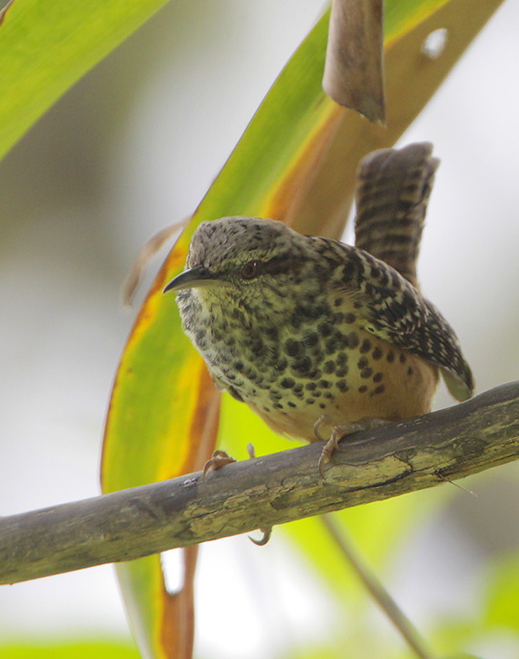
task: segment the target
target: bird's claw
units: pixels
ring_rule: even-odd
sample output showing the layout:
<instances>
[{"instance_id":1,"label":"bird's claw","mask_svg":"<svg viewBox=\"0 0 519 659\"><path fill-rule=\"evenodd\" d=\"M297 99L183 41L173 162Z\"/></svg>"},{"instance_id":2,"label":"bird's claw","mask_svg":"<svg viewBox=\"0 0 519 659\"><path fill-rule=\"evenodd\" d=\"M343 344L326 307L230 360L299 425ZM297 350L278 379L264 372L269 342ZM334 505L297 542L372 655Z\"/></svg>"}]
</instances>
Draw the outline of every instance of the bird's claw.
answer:
<instances>
[{"instance_id":1,"label":"bird's claw","mask_svg":"<svg viewBox=\"0 0 519 659\"><path fill-rule=\"evenodd\" d=\"M327 417L323 414L319 416L319 417L314 424L313 429L314 434L318 441L326 441L324 437L320 434L320 426L327 422Z\"/></svg>"},{"instance_id":2,"label":"bird's claw","mask_svg":"<svg viewBox=\"0 0 519 659\"><path fill-rule=\"evenodd\" d=\"M203 479L205 480L207 473L211 470L216 471L229 464L236 462L236 459L228 455L226 451L220 450L219 449L214 451L211 457L205 464L203 470Z\"/></svg>"},{"instance_id":3,"label":"bird's claw","mask_svg":"<svg viewBox=\"0 0 519 659\"><path fill-rule=\"evenodd\" d=\"M259 546L264 546L267 544L271 537L272 533L272 527L269 527L265 529L258 529L263 533L263 537L261 539L257 540L250 536L248 536L251 541L256 545Z\"/></svg>"},{"instance_id":4,"label":"bird's claw","mask_svg":"<svg viewBox=\"0 0 519 659\"><path fill-rule=\"evenodd\" d=\"M325 475L324 470L325 464L329 463L334 452L338 447L340 441L344 437L360 431L374 429L390 424L390 420L373 417L365 417L346 425L333 427L331 436L324 447L318 462L318 466L321 477L325 481ZM324 442L318 432L319 426L327 420L323 414L314 425L314 432L317 438Z\"/></svg>"},{"instance_id":5,"label":"bird's claw","mask_svg":"<svg viewBox=\"0 0 519 659\"><path fill-rule=\"evenodd\" d=\"M339 442L343 435L343 427L337 426L333 428L331 436L323 448L318 463L319 471L322 479L325 480L325 474L324 469L325 465L331 461L331 457L338 446Z\"/></svg>"}]
</instances>

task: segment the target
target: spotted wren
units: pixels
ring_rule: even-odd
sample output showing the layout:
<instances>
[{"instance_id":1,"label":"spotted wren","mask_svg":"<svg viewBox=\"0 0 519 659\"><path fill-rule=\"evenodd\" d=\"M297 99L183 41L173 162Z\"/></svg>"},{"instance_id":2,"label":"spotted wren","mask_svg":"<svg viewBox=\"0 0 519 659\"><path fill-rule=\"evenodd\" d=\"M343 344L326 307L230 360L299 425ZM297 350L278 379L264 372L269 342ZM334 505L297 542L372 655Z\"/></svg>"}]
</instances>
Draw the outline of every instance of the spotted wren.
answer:
<instances>
[{"instance_id":1,"label":"spotted wren","mask_svg":"<svg viewBox=\"0 0 519 659\"><path fill-rule=\"evenodd\" d=\"M327 238L301 235L279 221L248 217L228 217L200 224L191 241L185 270L164 288L176 292L184 330L204 359L216 384L257 413L276 433L310 441L331 437L323 458L326 463L341 436L372 423L396 421L429 412L440 372L452 396L461 402L473 395L472 373L461 352L456 334L441 314L418 290L416 264L426 208L438 160L432 157L432 145L420 142L399 150L385 149L368 154L359 165L356 194L355 247Z\"/></svg>"}]
</instances>

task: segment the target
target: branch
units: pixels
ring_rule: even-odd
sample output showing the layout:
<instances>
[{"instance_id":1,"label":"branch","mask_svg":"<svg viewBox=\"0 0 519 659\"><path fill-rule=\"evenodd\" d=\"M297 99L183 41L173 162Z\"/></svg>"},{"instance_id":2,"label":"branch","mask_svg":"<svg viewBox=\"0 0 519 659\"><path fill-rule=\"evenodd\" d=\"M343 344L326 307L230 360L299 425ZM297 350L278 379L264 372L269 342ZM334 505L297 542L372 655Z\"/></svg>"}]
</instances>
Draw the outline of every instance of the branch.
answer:
<instances>
[{"instance_id":1,"label":"branch","mask_svg":"<svg viewBox=\"0 0 519 659\"><path fill-rule=\"evenodd\" d=\"M519 381L498 387L462 404L373 431L358 433L354 442L345 440L334 454L323 483L316 466L323 444L317 443L230 465L202 480L200 473L0 519L0 583L13 583L100 564L134 559L173 548L187 546L399 495L470 475L519 458Z\"/></svg>"}]
</instances>

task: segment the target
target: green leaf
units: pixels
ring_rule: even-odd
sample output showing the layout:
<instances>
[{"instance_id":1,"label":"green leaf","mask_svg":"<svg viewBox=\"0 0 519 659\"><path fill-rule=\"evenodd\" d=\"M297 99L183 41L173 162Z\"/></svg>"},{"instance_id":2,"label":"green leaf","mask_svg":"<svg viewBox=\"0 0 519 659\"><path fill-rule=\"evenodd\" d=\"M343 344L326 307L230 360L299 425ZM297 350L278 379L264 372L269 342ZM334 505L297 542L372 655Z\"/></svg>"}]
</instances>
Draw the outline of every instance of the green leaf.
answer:
<instances>
[{"instance_id":1,"label":"green leaf","mask_svg":"<svg viewBox=\"0 0 519 659\"><path fill-rule=\"evenodd\" d=\"M63 643L42 641L41 643L25 643L0 645L0 659L90 659L94 657L98 659L140 659L140 655L135 646L128 643L80 641Z\"/></svg>"},{"instance_id":2,"label":"green leaf","mask_svg":"<svg viewBox=\"0 0 519 659\"><path fill-rule=\"evenodd\" d=\"M484 624L490 626L508 630L519 634L519 554L515 553L495 562L488 579L487 592L485 599L485 605Z\"/></svg>"},{"instance_id":3,"label":"green leaf","mask_svg":"<svg viewBox=\"0 0 519 659\"><path fill-rule=\"evenodd\" d=\"M374 126L334 105L320 90L327 31L327 16L322 18L282 72L159 273L136 322L120 364L107 423L103 465L104 492L184 473L205 453L201 449L207 410L214 414L214 393L199 357L181 332L175 300L161 296L164 285L182 269L190 239L199 222L233 214L256 215L284 220L303 231L325 235L339 235L352 198L358 159L370 150L391 145L415 117L499 2L482 2L463 0L403 3L387 1L386 58L388 128ZM168 657L164 636L173 623L158 559L154 558L119 566L126 602L142 647L146 647L150 656ZM274 436L244 405L237 406L226 399L219 441L240 458L248 441L254 440L258 454L287 447L291 444ZM317 519L293 525L286 531L305 543L305 550L330 584L343 572L343 560L317 527ZM370 540L373 554L379 561L388 556L391 538L415 518L419 507L409 499L404 502L382 504L373 514L372 524L382 529ZM452 36L451 47L437 60L420 60L421 44L430 31L440 27L447 28ZM363 512L350 513L352 527ZM467 5L471 7L471 21L465 21Z\"/></svg>"},{"instance_id":4,"label":"green leaf","mask_svg":"<svg viewBox=\"0 0 519 659\"><path fill-rule=\"evenodd\" d=\"M57 99L83 75L125 39L164 4L167 0L93 0L86 2L75 0L13 0L0 15L4 17L0 27L0 159L10 148Z\"/></svg>"}]
</instances>

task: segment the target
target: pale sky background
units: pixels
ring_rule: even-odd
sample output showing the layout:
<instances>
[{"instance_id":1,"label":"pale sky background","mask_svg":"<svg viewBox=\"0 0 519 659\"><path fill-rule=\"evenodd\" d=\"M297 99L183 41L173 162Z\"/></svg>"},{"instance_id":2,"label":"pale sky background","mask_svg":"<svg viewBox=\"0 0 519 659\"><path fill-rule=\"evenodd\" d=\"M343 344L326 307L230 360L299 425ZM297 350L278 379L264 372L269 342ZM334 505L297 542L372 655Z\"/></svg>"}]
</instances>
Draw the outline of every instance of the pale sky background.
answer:
<instances>
[{"instance_id":1,"label":"pale sky background","mask_svg":"<svg viewBox=\"0 0 519 659\"><path fill-rule=\"evenodd\" d=\"M104 417L116 366L135 312L121 309L121 285L140 245L156 231L192 212L233 147L275 77L320 13L322 2L315 0L205 0L194 3L184 0L169 5L66 95L0 164L0 366L3 384L0 405L0 515L6 515L98 494L98 470ZM455 327L474 372L479 392L519 377L519 304L519 225L516 208L519 150L517 64L519 60L519 3L507 0L401 143L430 140L442 162L432 195L419 266L422 288ZM298 561L278 541L259 551L245 537L212 544L202 555L198 599L197 640L200 656L252 659L278 654L295 636L316 640L325 623L327 604L318 584L301 580ZM447 517L435 523L443 529L441 547L434 543L438 529L433 522L420 532L403 563L392 587L421 620L433 611L466 606L473 590L470 566L497 547L518 548L519 535L507 521L518 501L517 469L512 465L471 484L480 498L461 497ZM107 566L0 589L0 639L52 637L66 629L68 637L129 634L111 567ZM250 587L267 588L261 577L267 564L277 567L279 604L286 617L265 619L250 595ZM425 570L433 542L437 568L426 596L413 588L413 575ZM511 659L516 656L503 641L485 650L487 659ZM463 595L453 603L444 593L447 582ZM231 640L218 632L222 625L232 627ZM451 402L441 392L438 407ZM229 570L237 578L223 580Z\"/></svg>"}]
</instances>

